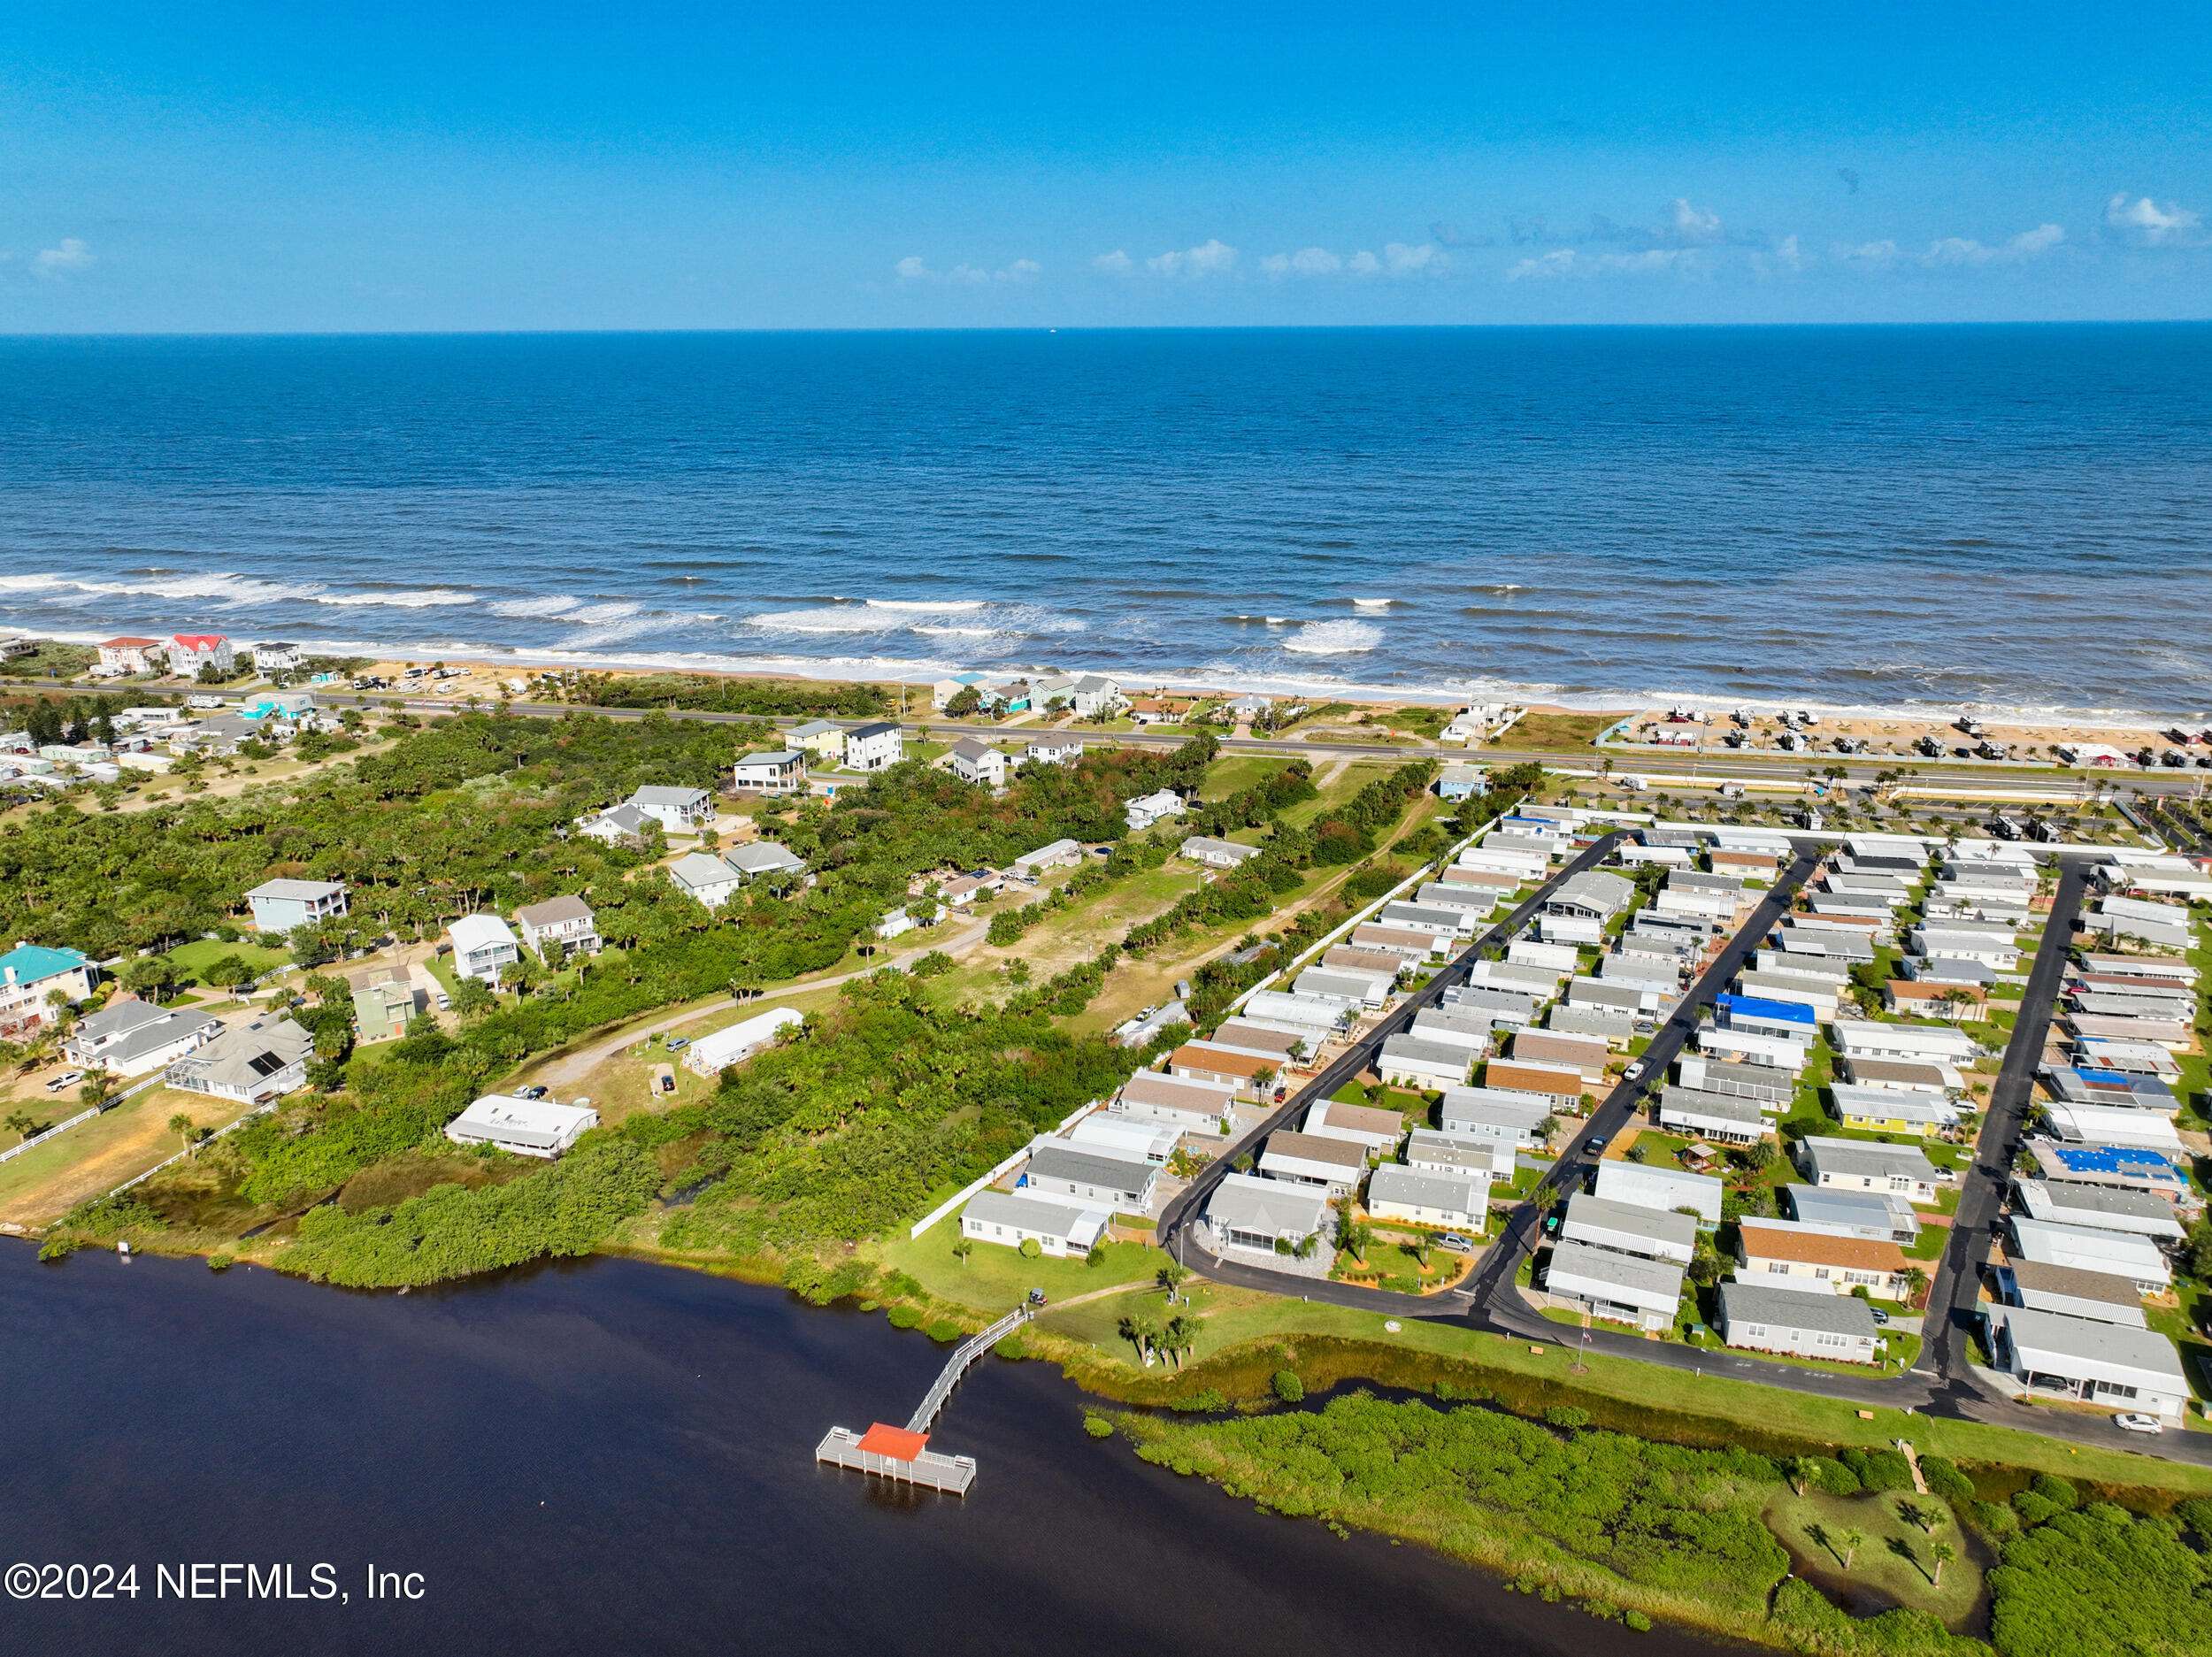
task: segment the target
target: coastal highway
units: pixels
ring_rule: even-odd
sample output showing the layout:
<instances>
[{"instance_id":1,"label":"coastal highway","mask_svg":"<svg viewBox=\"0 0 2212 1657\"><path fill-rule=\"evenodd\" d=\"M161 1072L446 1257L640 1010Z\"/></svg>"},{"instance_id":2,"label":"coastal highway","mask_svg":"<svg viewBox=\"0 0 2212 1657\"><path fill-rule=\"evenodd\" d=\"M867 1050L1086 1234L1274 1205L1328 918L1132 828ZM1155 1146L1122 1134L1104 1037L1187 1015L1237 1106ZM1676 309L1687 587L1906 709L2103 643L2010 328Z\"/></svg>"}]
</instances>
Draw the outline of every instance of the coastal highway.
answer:
<instances>
[{"instance_id":1,"label":"coastal highway","mask_svg":"<svg viewBox=\"0 0 2212 1657\"><path fill-rule=\"evenodd\" d=\"M1291 736L1219 738L1224 752L1394 762L1410 759L1468 760L1494 767L1533 762L1556 770L1595 771L1602 763L1611 776L1694 780L1660 785L1668 790L1695 789L1730 781L1799 788L1816 781L1843 787L1865 787L1907 767L1915 768L1912 783L1992 801L2030 801L2074 794L2085 796L2093 786L2108 786L2145 796L2194 796L2207 787L2206 773L2152 771L2092 776L2046 768L2024 768L2016 775L1989 765L1940 764L1910 758L1739 753L1723 749L1659 754L1587 748L1543 749L1502 746L1461 749L1416 742L1371 742ZM596 713L613 719L641 719L652 713L708 723L795 725L801 720L707 710L645 710L516 702L505 705L517 716L557 719L572 712ZM342 693L317 687L314 693L323 705L442 716L465 711L468 704L403 693ZM995 725L933 719L902 721L908 733L1005 740L1061 727ZM1073 725L1071 734L1125 746L1171 748L1187 740L1188 733L1143 730L1105 732ZM24 690L82 695L113 694L97 687L25 685Z\"/></svg>"}]
</instances>

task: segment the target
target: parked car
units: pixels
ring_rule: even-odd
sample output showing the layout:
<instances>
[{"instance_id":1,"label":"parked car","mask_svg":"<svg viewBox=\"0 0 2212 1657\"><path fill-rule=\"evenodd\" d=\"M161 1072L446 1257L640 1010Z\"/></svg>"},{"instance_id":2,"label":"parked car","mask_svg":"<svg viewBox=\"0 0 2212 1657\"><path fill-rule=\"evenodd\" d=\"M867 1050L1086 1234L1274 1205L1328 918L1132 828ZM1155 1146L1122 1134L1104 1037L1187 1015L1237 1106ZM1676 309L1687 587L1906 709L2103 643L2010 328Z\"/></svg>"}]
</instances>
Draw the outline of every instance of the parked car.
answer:
<instances>
[{"instance_id":1,"label":"parked car","mask_svg":"<svg viewBox=\"0 0 2212 1657\"><path fill-rule=\"evenodd\" d=\"M541 1085L534 1085L518 1089L517 1096L524 1100L534 1101L542 1100L548 1096L549 1090L547 1086Z\"/></svg>"},{"instance_id":2,"label":"parked car","mask_svg":"<svg viewBox=\"0 0 2212 1657\"><path fill-rule=\"evenodd\" d=\"M690 1038L675 1037L669 1039L666 1044L666 1051L673 1053L681 1051L692 1044Z\"/></svg>"},{"instance_id":3,"label":"parked car","mask_svg":"<svg viewBox=\"0 0 2212 1657\"><path fill-rule=\"evenodd\" d=\"M1872 1320L1878 1325L1886 1325L1891 1322L1890 1315L1880 1308L1870 1308Z\"/></svg>"},{"instance_id":4,"label":"parked car","mask_svg":"<svg viewBox=\"0 0 2212 1657\"><path fill-rule=\"evenodd\" d=\"M1644 1061L1639 1059L1631 1062L1625 1069L1624 1073L1625 1080L1633 1081L1640 1079L1644 1074L1646 1066Z\"/></svg>"},{"instance_id":5,"label":"parked car","mask_svg":"<svg viewBox=\"0 0 2212 1657\"><path fill-rule=\"evenodd\" d=\"M68 1087L80 1084L84 1078L84 1072L80 1070L71 1070L56 1076L45 1084L45 1090L50 1093L59 1092Z\"/></svg>"},{"instance_id":6,"label":"parked car","mask_svg":"<svg viewBox=\"0 0 2212 1657\"><path fill-rule=\"evenodd\" d=\"M1586 1140L1584 1147L1586 1153L1594 1156L1602 1155L1607 1147L1608 1141L1604 1137L1594 1136Z\"/></svg>"},{"instance_id":7,"label":"parked car","mask_svg":"<svg viewBox=\"0 0 2212 1657\"><path fill-rule=\"evenodd\" d=\"M2163 1432L2163 1423L2155 1417L2146 1414L2132 1412L2116 1414L2113 1419L2116 1425L2129 1432L2147 1435L2156 1435Z\"/></svg>"},{"instance_id":8,"label":"parked car","mask_svg":"<svg viewBox=\"0 0 2212 1657\"><path fill-rule=\"evenodd\" d=\"M1440 1247L1448 1250L1461 1253L1472 1253L1474 1246L1470 1239L1457 1232L1445 1233L1439 1240Z\"/></svg>"}]
</instances>

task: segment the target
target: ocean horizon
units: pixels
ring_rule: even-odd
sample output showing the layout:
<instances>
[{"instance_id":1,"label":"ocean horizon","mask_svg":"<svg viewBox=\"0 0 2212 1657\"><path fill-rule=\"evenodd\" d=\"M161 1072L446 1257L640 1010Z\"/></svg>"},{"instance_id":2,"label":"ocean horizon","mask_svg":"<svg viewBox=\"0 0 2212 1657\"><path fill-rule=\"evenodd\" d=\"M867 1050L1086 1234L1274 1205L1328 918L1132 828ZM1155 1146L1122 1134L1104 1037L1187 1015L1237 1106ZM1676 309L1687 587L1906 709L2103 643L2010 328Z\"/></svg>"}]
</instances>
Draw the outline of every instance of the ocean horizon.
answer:
<instances>
[{"instance_id":1,"label":"ocean horizon","mask_svg":"<svg viewBox=\"0 0 2212 1657\"><path fill-rule=\"evenodd\" d=\"M1034 330L960 332L32 336L0 339L0 627L72 639L206 629L338 652L887 679L1057 668L1290 694L1525 700L1613 708L1668 700L2152 718L2212 707L2212 323L1692 327Z\"/></svg>"}]
</instances>

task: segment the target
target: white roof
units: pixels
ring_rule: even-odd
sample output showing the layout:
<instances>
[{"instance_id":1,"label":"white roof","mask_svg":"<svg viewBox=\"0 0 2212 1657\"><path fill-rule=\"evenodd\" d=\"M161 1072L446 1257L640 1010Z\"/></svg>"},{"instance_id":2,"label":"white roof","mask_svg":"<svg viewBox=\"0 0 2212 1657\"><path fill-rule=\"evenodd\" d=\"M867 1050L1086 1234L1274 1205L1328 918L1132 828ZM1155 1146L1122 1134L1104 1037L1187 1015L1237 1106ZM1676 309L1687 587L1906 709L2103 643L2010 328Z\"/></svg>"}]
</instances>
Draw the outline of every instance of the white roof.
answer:
<instances>
[{"instance_id":1,"label":"white roof","mask_svg":"<svg viewBox=\"0 0 2212 1657\"><path fill-rule=\"evenodd\" d=\"M1720 1219L1723 1182L1716 1177L1622 1161L1602 1161L1599 1165L1594 1189L1596 1195L1621 1202L1667 1211L1681 1208L1694 1208L1701 1218L1716 1223Z\"/></svg>"},{"instance_id":2,"label":"white roof","mask_svg":"<svg viewBox=\"0 0 2212 1657\"><path fill-rule=\"evenodd\" d=\"M513 1095L492 1094L478 1098L448 1126L472 1131L511 1142L553 1147L560 1145L576 1133L597 1124L596 1112L589 1108L560 1104L549 1100L526 1100Z\"/></svg>"},{"instance_id":3,"label":"white roof","mask_svg":"<svg viewBox=\"0 0 2212 1657\"><path fill-rule=\"evenodd\" d=\"M768 1009L735 1024L697 1039L688 1060L695 1067L718 1069L741 1053L772 1039L778 1030L803 1022L798 1010L786 1007Z\"/></svg>"},{"instance_id":4,"label":"white roof","mask_svg":"<svg viewBox=\"0 0 2212 1657\"><path fill-rule=\"evenodd\" d=\"M515 934L504 920L488 912L462 917L449 924L449 932L457 954L503 945L519 948Z\"/></svg>"}]
</instances>

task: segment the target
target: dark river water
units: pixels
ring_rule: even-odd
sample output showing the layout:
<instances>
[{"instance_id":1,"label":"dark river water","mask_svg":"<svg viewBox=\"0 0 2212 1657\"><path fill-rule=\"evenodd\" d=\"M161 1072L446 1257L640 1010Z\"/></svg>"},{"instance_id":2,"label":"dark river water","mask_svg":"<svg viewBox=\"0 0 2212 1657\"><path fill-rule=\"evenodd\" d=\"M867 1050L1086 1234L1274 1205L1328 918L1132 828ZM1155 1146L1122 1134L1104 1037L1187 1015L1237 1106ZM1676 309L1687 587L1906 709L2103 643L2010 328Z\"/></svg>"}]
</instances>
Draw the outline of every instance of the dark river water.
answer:
<instances>
[{"instance_id":1,"label":"dark river water","mask_svg":"<svg viewBox=\"0 0 2212 1657\"><path fill-rule=\"evenodd\" d=\"M1080 1396L1042 1365L988 1361L973 1371L939 1427L941 1446L978 1456L981 1473L968 1500L900 1493L810 1460L826 1426L903 1419L941 1363L943 1350L875 1316L811 1308L780 1293L619 1261L549 1269L460 1292L400 1297L343 1295L259 1271L90 1254L52 1267L19 1247L0 1248L0 1562L136 1564L140 1595L103 1602L0 1599L0 1652L147 1653L764 1652L1240 1653L1451 1649L1496 1657L1591 1653L1620 1632L1414 1549L1271 1517L1082 1435ZM347 1600L158 1598L157 1566L290 1563L300 1593L323 1562ZM1709 1656L1715 1647L1662 1630L1632 1642L1641 1657ZM422 1577L419 1599L369 1599L370 1568Z\"/></svg>"}]
</instances>

